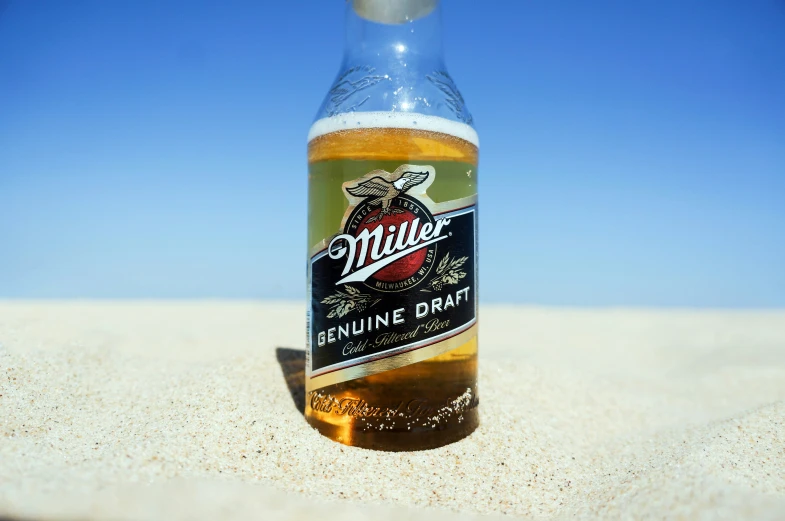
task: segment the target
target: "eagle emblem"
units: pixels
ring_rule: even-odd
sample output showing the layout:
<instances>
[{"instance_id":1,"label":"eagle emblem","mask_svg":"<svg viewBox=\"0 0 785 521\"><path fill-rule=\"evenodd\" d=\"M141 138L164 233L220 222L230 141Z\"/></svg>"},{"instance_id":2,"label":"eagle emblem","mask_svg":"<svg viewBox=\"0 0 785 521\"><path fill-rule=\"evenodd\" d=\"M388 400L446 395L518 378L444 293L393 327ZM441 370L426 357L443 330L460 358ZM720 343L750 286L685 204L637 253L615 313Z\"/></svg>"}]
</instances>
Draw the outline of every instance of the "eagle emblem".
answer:
<instances>
[{"instance_id":1,"label":"eagle emblem","mask_svg":"<svg viewBox=\"0 0 785 521\"><path fill-rule=\"evenodd\" d=\"M376 176L361 182L354 186L345 188L349 194L358 197L368 197L367 204L371 206L381 205L381 209L380 213L367 219L368 223L379 221L385 216L394 214L403 213L403 210L396 208L391 208L391 204L394 198L405 192L411 188L424 182L429 176L429 172L404 171L397 179L389 181L379 176Z\"/></svg>"}]
</instances>

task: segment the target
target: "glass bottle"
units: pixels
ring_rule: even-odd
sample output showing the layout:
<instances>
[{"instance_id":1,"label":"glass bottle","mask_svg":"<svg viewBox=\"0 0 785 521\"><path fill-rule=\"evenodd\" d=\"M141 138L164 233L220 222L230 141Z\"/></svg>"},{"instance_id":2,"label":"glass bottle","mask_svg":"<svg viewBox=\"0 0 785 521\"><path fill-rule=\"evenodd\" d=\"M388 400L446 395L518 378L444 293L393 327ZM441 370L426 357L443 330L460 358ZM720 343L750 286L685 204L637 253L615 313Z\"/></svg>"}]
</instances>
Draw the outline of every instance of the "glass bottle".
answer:
<instances>
[{"instance_id":1,"label":"glass bottle","mask_svg":"<svg viewBox=\"0 0 785 521\"><path fill-rule=\"evenodd\" d=\"M346 42L342 66L319 111L308 135L309 193L308 240L308 310L305 414L309 423L327 437L344 444L380 450L418 450L438 447L468 436L479 424L477 378L477 189L478 137L460 92L446 70L443 57L439 0L352 0L346 6Z\"/></svg>"}]
</instances>

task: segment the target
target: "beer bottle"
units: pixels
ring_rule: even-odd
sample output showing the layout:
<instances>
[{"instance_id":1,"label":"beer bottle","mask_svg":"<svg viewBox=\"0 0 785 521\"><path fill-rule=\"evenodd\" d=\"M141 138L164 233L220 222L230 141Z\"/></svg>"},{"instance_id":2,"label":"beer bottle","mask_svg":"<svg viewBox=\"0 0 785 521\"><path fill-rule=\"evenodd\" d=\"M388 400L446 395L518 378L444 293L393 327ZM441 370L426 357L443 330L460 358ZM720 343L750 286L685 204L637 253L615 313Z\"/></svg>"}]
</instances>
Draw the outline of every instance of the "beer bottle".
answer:
<instances>
[{"instance_id":1,"label":"beer bottle","mask_svg":"<svg viewBox=\"0 0 785 521\"><path fill-rule=\"evenodd\" d=\"M341 68L321 107L308 135L309 196L308 235L308 303L305 416L310 424L331 439L348 445L390 451L428 449L454 442L470 434L478 426L477 351L477 187L478 137L463 99L443 62L439 0L355 0L347 2L345 51Z\"/></svg>"}]
</instances>

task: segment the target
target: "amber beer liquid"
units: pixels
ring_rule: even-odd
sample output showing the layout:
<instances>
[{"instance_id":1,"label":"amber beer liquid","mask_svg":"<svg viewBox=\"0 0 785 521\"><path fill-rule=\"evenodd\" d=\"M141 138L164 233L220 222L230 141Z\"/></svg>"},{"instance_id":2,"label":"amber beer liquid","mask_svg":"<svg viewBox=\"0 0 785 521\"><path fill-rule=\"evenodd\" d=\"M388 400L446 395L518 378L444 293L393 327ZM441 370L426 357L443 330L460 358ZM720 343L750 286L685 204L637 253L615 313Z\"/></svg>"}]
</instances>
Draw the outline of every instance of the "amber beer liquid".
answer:
<instances>
[{"instance_id":1,"label":"amber beer liquid","mask_svg":"<svg viewBox=\"0 0 785 521\"><path fill-rule=\"evenodd\" d=\"M478 427L477 350L477 182L478 140L465 107L460 114L429 114L388 110L343 113L323 108L324 115L311 126L308 144L309 186L308 274L308 311L305 389L305 414L309 423L325 436L348 445L381 450L413 450L434 448L462 439ZM366 35L380 23L396 25L401 20L431 18L436 1L400 1L401 12L377 12L374 8L388 3L355 1L349 8L360 24L371 24L361 32ZM423 75L424 93L442 92L439 82L452 81L442 68L434 73L437 83ZM388 74L379 88L394 92L398 79ZM348 84L356 84L357 67L350 67ZM375 72L370 65L360 72L366 79ZM390 42L393 49L418 42ZM346 86L340 74L336 86Z\"/></svg>"}]
</instances>

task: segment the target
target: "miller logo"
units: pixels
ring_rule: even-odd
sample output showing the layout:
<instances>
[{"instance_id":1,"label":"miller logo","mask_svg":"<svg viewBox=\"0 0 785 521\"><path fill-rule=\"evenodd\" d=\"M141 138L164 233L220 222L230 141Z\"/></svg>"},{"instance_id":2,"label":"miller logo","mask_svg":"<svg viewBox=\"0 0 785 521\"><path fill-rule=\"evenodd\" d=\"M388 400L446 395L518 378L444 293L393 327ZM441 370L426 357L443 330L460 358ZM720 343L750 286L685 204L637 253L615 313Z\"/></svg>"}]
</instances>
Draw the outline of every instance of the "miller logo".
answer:
<instances>
[{"instance_id":1,"label":"miller logo","mask_svg":"<svg viewBox=\"0 0 785 521\"><path fill-rule=\"evenodd\" d=\"M432 203L425 190L434 182L435 170L432 166L402 165L392 173L382 170L374 170L359 179L343 184L343 190L350 203L342 223L343 232L332 239L327 249L330 258L344 264L335 286L358 281L378 291L387 292L404 291L416 285L428 275L437 257L437 243L449 237L450 218L435 219L427 206Z\"/></svg>"}]
</instances>

